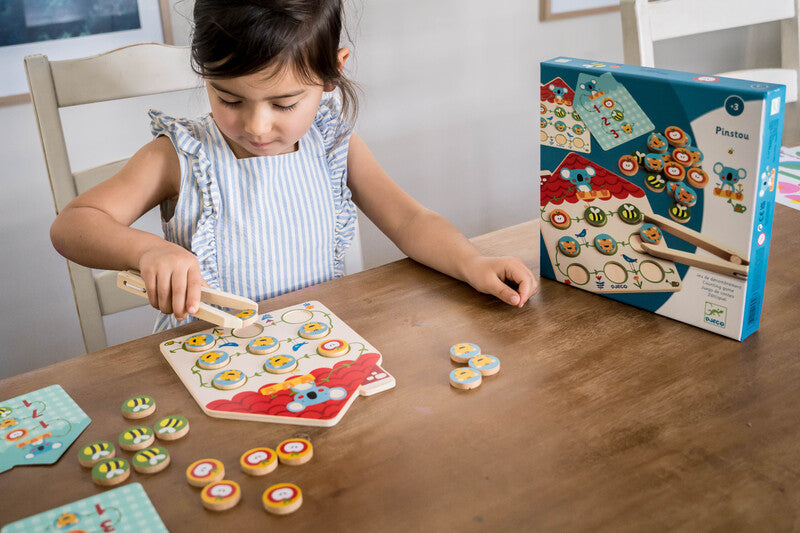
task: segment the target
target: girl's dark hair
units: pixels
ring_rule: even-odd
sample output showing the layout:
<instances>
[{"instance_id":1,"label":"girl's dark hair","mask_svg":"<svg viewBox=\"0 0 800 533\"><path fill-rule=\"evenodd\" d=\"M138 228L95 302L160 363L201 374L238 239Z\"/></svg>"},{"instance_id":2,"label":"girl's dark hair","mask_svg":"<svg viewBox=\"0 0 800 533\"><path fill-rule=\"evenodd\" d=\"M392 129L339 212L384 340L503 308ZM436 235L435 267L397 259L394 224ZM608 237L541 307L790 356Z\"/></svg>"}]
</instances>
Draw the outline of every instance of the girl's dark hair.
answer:
<instances>
[{"instance_id":1,"label":"girl's dark hair","mask_svg":"<svg viewBox=\"0 0 800 533\"><path fill-rule=\"evenodd\" d=\"M342 28L342 0L196 0L194 6L194 27L191 46L192 68L203 78L228 78L251 74L268 67L276 68L276 72L291 66L301 81L312 84L332 84L341 90L343 115L353 125L357 104L356 85L340 73L337 56Z\"/></svg>"}]
</instances>

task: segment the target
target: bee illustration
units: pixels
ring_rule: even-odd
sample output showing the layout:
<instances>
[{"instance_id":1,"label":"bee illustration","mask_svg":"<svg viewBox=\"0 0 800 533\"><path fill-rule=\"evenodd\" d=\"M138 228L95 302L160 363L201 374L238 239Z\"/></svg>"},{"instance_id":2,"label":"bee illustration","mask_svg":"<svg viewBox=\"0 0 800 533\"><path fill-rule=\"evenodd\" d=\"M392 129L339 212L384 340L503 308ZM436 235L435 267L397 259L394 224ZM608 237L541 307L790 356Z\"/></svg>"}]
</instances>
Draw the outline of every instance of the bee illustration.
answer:
<instances>
[{"instance_id":1,"label":"bee illustration","mask_svg":"<svg viewBox=\"0 0 800 533\"><path fill-rule=\"evenodd\" d=\"M166 454L160 448L156 447L153 447L142 450L135 455L135 460L139 462L146 463L153 466L157 464L166 458Z\"/></svg>"},{"instance_id":2,"label":"bee illustration","mask_svg":"<svg viewBox=\"0 0 800 533\"><path fill-rule=\"evenodd\" d=\"M129 430L124 433L123 438L136 444L143 442L147 440L151 437L149 430L146 428L134 428Z\"/></svg>"},{"instance_id":3,"label":"bee illustration","mask_svg":"<svg viewBox=\"0 0 800 533\"><path fill-rule=\"evenodd\" d=\"M134 412L138 412L150 408L150 399L146 397L140 396L131 399L127 402L127 406Z\"/></svg>"},{"instance_id":4,"label":"bee illustration","mask_svg":"<svg viewBox=\"0 0 800 533\"><path fill-rule=\"evenodd\" d=\"M118 476L124 473L127 465L125 461L121 460L112 459L105 463L101 463L97 466L98 470L101 474L104 474L107 479Z\"/></svg>"},{"instance_id":5,"label":"bee illustration","mask_svg":"<svg viewBox=\"0 0 800 533\"><path fill-rule=\"evenodd\" d=\"M83 455L91 456L92 460L95 461L106 456L110 455L111 452L109 443L105 442L100 443L94 443L86 446L83 451Z\"/></svg>"},{"instance_id":6,"label":"bee illustration","mask_svg":"<svg viewBox=\"0 0 800 533\"><path fill-rule=\"evenodd\" d=\"M159 433L173 433L177 431L184 423L181 419L172 417L163 419L159 424L161 426L158 430ZM231 372L235 372L237 377L242 373L235 371L229 371Z\"/></svg>"}]
</instances>

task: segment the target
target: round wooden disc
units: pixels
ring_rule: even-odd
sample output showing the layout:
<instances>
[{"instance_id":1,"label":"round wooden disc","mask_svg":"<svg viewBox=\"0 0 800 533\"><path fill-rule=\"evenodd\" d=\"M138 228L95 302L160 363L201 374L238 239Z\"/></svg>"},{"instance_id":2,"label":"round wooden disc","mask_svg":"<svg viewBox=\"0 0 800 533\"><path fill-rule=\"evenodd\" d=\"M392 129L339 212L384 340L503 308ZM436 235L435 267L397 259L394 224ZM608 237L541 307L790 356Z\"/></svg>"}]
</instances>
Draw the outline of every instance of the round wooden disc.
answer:
<instances>
[{"instance_id":1,"label":"round wooden disc","mask_svg":"<svg viewBox=\"0 0 800 533\"><path fill-rule=\"evenodd\" d=\"M258 447L247 451L240 457L240 466L243 472L250 475L257 476L268 474L278 467L277 456L274 450L266 447Z\"/></svg>"},{"instance_id":2,"label":"round wooden disc","mask_svg":"<svg viewBox=\"0 0 800 533\"><path fill-rule=\"evenodd\" d=\"M240 486L236 482L229 480L219 480L211 483L205 486L201 492L201 499L203 506L207 509L214 511L223 511L231 508L238 504L241 498L241 491Z\"/></svg>"},{"instance_id":3,"label":"round wooden disc","mask_svg":"<svg viewBox=\"0 0 800 533\"><path fill-rule=\"evenodd\" d=\"M189 430L189 421L185 417L177 415L171 415L158 420L154 425L155 434L159 439L166 440L175 440L179 439L187 434Z\"/></svg>"},{"instance_id":4,"label":"round wooden disc","mask_svg":"<svg viewBox=\"0 0 800 533\"><path fill-rule=\"evenodd\" d=\"M125 458L109 458L101 461L94 465L92 469L92 479L95 484L102 486L113 486L121 483L128 479L130 475L130 464Z\"/></svg>"},{"instance_id":5,"label":"round wooden disc","mask_svg":"<svg viewBox=\"0 0 800 533\"><path fill-rule=\"evenodd\" d=\"M279 444L276 451L279 460L282 464L293 465L299 465L308 462L313 456L313 447L310 441L302 438L292 438L284 441Z\"/></svg>"},{"instance_id":6,"label":"round wooden disc","mask_svg":"<svg viewBox=\"0 0 800 533\"><path fill-rule=\"evenodd\" d=\"M78 452L78 459L80 464L85 467L92 467L102 460L106 459L115 458L116 452L114 445L108 441L95 441L80 448Z\"/></svg>"},{"instance_id":7,"label":"round wooden disc","mask_svg":"<svg viewBox=\"0 0 800 533\"><path fill-rule=\"evenodd\" d=\"M149 446L154 442L155 436L152 430L146 426L136 426L128 429L120 434L118 441L121 448L131 451L135 451L140 450Z\"/></svg>"},{"instance_id":8,"label":"round wooden disc","mask_svg":"<svg viewBox=\"0 0 800 533\"><path fill-rule=\"evenodd\" d=\"M158 446L152 446L136 452L132 459L133 468L140 473L150 474L159 472L165 469L170 463L170 456L166 448Z\"/></svg>"},{"instance_id":9,"label":"round wooden disc","mask_svg":"<svg viewBox=\"0 0 800 533\"><path fill-rule=\"evenodd\" d=\"M157 407L155 401L152 397L142 395L130 398L122 404L121 409L123 417L130 419L138 419L146 417L153 413Z\"/></svg>"},{"instance_id":10,"label":"round wooden disc","mask_svg":"<svg viewBox=\"0 0 800 533\"><path fill-rule=\"evenodd\" d=\"M203 487L215 481L221 480L225 474L224 464L220 461L215 459L206 458L195 461L187 468L186 473L187 482L192 486Z\"/></svg>"},{"instance_id":11,"label":"round wooden disc","mask_svg":"<svg viewBox=\"0 0 800 533\"><path fill-rule=\"evenodd\" d=\"M262 496L262 502L266 511L275 514L282 515L291 513L302 507L302 492L298 486L290 483L281 483L272 486L266 489Z\"/></svg>"}]
</instances>

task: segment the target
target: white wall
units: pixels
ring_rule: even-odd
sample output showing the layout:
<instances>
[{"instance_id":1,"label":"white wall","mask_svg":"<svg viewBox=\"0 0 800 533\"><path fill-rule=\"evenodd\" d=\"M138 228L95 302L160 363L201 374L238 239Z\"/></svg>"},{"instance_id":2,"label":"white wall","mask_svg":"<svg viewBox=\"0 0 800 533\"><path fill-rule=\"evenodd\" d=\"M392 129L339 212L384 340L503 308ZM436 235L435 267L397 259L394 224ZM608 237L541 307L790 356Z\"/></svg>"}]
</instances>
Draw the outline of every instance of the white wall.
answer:
<instances>
[{"instance_id":1,"label":"white wall","mask_svg":"<svg viewBox=\"0 0 800 533\"><path fill-rule=\"evenodd\" d=\"M351 73L364 89L358 129L388 173L414 197L453 221L466 235L473 236L532 218L538 211L538 138L537 129L538 61L561 55L622 62L622 47L618 12L544 23L538 21L538 4L529 0L506 0L489 5L484 0L356 0L349 23L354 43ZM0 379L83 353L83 346L64 260L53 251L47 234L54 212L31 105L0 107L0 188L5 196L0 219ZM103 105L96 109L68 109L63 116L75 169L126 156L149 138L144 113L149 104L139 100ZM688 70L715 71L708 56L695 56L697 49L713 50L737 67L755 43L767 48L766 58L776 43L752 33L707 37L702 49L692 42L666 42L656 55L667 66L679 67L678 59L687 59ZM113 343L149 334L153 320L150 309L145 308L106 320ZM390 242L362 218L362 240L367 268L402 257ZM161 97L154 105L176 115L204 108L204 94ZM186 44L189 31L185 19L174 17L177 43ZM192 2L177 1L180 12L190 14ZM151 219L146 226L158 232L156 220Z\"/></svg>"}]
</instances>

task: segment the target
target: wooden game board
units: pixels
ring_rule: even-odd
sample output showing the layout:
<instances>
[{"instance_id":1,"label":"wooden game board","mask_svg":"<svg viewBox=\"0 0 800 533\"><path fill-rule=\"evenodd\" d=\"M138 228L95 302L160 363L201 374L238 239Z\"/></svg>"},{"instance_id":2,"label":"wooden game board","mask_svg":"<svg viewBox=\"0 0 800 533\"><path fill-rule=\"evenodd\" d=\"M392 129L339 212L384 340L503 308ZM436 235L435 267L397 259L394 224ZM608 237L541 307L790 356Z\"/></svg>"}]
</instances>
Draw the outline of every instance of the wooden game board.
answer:
<instances>
[{"instance_id":1,"label":"wooden game board","mask_svg":"<svg viewBox=\"0 0 800 533\"><path fill-rule=\"evenodd\" d=\"M217 327L161 343L160 350L191 394L206 414L215 417L316 426L332 426L339 422L357 395L368 396L394 387L395 379L380 366L382 359L381 354L320 302L311 301L261 315L254 323L239 329ZM228 390L220 390L211 383L215 376L225 371L235 371L227 376L244 376L244 383ZM198 359L212 351L221 351L228 362L223 366L209 371L198 367ZM255 354L247 347L255 340L266 336L275 338L279 344L274 352L264 355ZM323 338L311 339L300 336L299 329L309 323L319 323L329 328ZM321 356L317 350L343 345L336 340L349 344L349 351L341 355ZM285 373L275 373L275 365L291 366L291 358L297 360L297 368ZM197 352L197 346L209 340L213 343ZM265 363L272 365L272 371L265 370Z\"/></svg>"},{"instance_id":2,"label":"wooden game board","mask_svg":"<svg viewBox=\"0 0 800 533\"><path fill-rule=\"evenodd\" d=\"M638 252L631 245L631 238L637 238L642 222L625 221L624 212L653 213L643 189L578 154L569 153L552 174L542 174L541 189L542 238L558 281L597 293L680 291L681 281L673 262ZM616 242L615 253L605 254L600 252L594 239L602 234ZM578 253L573 257L564 253L558 242L565 237Z\"/></svg>"}]
</instances>

